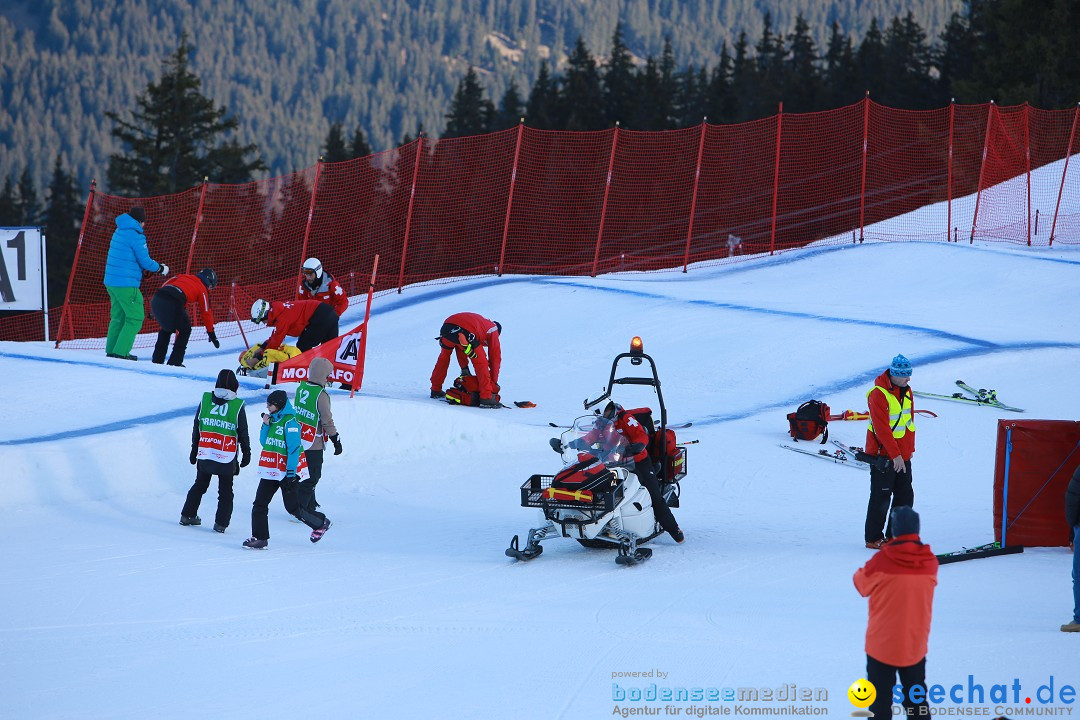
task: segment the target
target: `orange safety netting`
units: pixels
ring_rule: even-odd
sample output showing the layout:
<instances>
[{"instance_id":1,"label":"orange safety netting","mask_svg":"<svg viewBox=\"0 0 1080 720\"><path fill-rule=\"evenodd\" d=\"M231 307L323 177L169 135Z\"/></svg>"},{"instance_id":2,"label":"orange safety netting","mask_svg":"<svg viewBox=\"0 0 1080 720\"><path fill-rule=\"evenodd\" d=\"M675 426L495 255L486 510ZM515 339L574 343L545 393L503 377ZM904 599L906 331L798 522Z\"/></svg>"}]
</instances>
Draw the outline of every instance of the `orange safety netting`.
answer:
<instances>
[{"instance_id":1,"label":"orange safety netting","mask_svg":"<svg viewBox=\"0 0 1080 720\"><path fill-rule=\"evenodd\" d=\"M374 255L381 255L377 293L419 283L448 282L463 276L514 274L590 275L732 262L753 254L778 252L815 242L850 243L866 240L998 241L1035 245L1080 243L1080 215L1059 212L1061 198L1080 193L1080 168L1068 158L1080 149L1076 110L1040 110L1029 106L957 105L930 111L897 110L866 101L818 113L786 114L734 125L708 125L665 132L640 132L617 128L593 132L542 131L523 126L481 136L439 140L421 138L400 148L340 163L323 163L289 175L241 185L208 184L166 197L127 199L92 191L64 307L50 309L51 337L64 347L102 348L109 320L109 300L101 280L115 216L140 203L146 210L150 254L176 273L214 267L220 283L210 295L221 338L238 334L254 298L295 298L303 260L314 255L357 303L362 301ZM42 339L41 312L0 320L0 339ZM1061 159L1060 182L1031 189L1030 172ZM149 313L136 346L152 345L157 326ZM141 285L147 304L164 279L152 275ZM874 224L904 216L885 231Z\"/></svg>"}]
</instances>

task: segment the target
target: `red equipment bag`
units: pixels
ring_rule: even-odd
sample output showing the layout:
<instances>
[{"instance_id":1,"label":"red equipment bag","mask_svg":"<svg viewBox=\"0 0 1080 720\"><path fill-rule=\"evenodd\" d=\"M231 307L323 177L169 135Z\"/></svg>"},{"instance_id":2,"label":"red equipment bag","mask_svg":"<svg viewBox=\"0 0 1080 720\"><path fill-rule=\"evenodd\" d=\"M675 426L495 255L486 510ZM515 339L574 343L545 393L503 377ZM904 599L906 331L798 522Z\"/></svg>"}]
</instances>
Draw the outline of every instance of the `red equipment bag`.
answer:
<instances>
[{"instance_id":1,"label":"red equipment bag","mask_svg":"<svg viewBox=\"0 0 1080 720\"><path fill-rule=\"evenodd\" d=\"M467 406L479 406L479 381L474 375L464 375L455 379L454 386L445 391L445 398L449 403ZM496 383L495 387L496 393L492 396L496 403L501 402L501 397L498 393L498 386Z\"/></svg>"},{"instance_id":2,"label":"red equipment bag","mask_svg":"<svg viewBox=\"0 0 1080 720\"><path fill-rule=\"evenodd\" d=\"M828 431L827 427L830 410L828 405L816 400L810 400L800 405L796 411L787 415L790 435L796 440L813 440L824 433L820 444L826 444L828 437Z\"/></svg>"},{"instance_id":3,"label":"red equipment bag","mask_svg":"<svg viewBox=\"0 0 1080 720\"><path fill-rule=\"evenodd\" d=\"M544 491L544 497L552 499L577 501L591 504L594 500L594 492L610 492L616 484L614 475L595 457L589 456L582 461L567 467L554 476L550 487Z\"/></svg>"}]
</instances>

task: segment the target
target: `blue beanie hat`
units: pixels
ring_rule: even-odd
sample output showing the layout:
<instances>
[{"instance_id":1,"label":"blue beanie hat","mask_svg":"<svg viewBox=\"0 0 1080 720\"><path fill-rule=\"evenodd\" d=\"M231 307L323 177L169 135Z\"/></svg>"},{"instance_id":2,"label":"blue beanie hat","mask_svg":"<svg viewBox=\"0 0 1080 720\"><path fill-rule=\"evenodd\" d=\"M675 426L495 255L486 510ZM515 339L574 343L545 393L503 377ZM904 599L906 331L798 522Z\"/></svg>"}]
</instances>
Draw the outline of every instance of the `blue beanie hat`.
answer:
<instances>
[{"instance_id":1,"label":"blue beanie hat","mask_svg":"<svg viewBox=\"0 0 1080 720\"><path fill-rule=\"evenodd\" d=\"M900 353L892 359L889 371L892 376L897 377L910 377L912 374L912 366L909 360Z\"/></svg>"},{"instance_id":2,"label":"blue beanie hat","mask_svg":"<svg viewBox=\"0 0 1080 720\"><path fill-rule=\"evenodd\" d=\"M891 515L891 529L893 537L904 535L920 533L920 519L918 514L909 506L901 506L893 509Z\"/></svg>"}]
</instances>

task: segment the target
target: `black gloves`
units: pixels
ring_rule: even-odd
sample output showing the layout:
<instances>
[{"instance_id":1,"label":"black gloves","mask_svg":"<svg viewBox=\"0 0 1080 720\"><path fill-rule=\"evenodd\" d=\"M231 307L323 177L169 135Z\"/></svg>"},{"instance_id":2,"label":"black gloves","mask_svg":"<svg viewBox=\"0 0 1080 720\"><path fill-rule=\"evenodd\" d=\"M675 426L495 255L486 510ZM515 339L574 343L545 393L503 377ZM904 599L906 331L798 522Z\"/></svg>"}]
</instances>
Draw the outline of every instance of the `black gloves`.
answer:
<instances>
[{"instance_id":1,"label":"black gloves","mask_svg":"<svg viewBox=\"0 0 1080 720\"><path fill-rule=\"evenodd\" d=\"M559 438L552 438L549 440L549 444L556 453L562 454L564 449Z\"/></svg>"},{"instance_id":2,"label":"black gloves","mask_svg":"<svg viewBox=\"0 0 1080 720\"><path fill-rule=\"evenodd\" d=\"M445 397L445 393L441 390L431 390L430 398L435 399L442 399Z\"/></svg>"},{"instance_id":3,"label":"black gloves","mask_svg":"<svg viewBox=\"0 0 1080 720\"><path fill-rule=\"evenodd\" d=\"M284 477L283 482L283 488L287 488L296 484L298 484L299 480L298 476L294 473L289 473Z\"/></svg>"},{"instance_id":4,"label":"black gloves","mask_svg":"<svg viewBox=\"0 0 1080 720\"><path fill-rule=\"evenodd\" d=\"M628 446L627 451L632 455L636 455L645 449L646 445L643 443L633 443Z\"/></svg>"},{"instance_id":5,"label":"black gloves","mask_svg":"<svg viewBox=\"0 0 1080 720\"><path fill-rule=\"evenodd\" d=\"M339 434L334 434L328 439L333 443L334 449L334 455L340 455L343 450L342 444L339 438Z\"/></svg>"},{"instance_id":6,"label":"black gloves","mask_svg":"<svg viewBox=\"0 0 1080 720\"><path fill-rule=\"evenodd\" d=\"M193 447L190 452L189 459L190 464L195 465L197 462L197 447Z\"/></svg>"},{"instance_id":7,"label":"black gloves","mask_svg":"<svg viewBox=\"0 0 1080 720\"><path fill-rule=\"evenodd\" d=\"M159 263L160 265L160 269L159 271L161 275L166 276L167 276L169 271L169 267L163 263Z\"/></svg>"},{"instance_id":8,"label":"black gloves","mask_svg":"<svg viewBox=\"0 0 1080 720\"><path fill-rule=\"evenodd\" d=\"M246 467L250 463L251 457L250 453L244 453L240 462L240 467Z\"/></svg>"},{"instance_id":9,"label":"black gloves","mask_svg":"<svg viewBox=\"0 0 1080 720\"><path fill-rule=\"evenodd\" d=\"M209 341L213 344L215 348L220 348L220 344L214 331L208 331L208 337Z\"/></svg>"},{"instance_id":10,"label":"black gloves","mask_svg":"<svg viewBox=\"0 0 1080 720\"><path fill-rule=\"evenodd\" d=\"M460 377L465 377L470 375L471 374L468 366L465 366L461 368Z\"/></svg>"}]
</instances>

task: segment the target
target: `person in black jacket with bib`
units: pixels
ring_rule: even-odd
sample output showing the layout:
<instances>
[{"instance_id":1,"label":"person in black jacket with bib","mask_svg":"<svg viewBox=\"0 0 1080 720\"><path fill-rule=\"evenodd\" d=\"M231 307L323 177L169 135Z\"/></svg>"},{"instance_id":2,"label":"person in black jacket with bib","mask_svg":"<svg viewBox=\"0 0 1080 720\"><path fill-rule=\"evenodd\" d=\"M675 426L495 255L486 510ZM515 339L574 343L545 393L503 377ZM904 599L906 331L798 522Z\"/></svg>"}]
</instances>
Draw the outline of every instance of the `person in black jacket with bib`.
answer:
<instances>
[{"instance_id":1,"label":"person in black jacket with bib","mask_svg":"<svg viewBox=\"0 0 1080 720\"><path fill-rule=\"evenodd\" d=\"M230 523L234 499L233 482L241 467L247 467L251 458L248 425L243 401L237 398L238 381L233 370L223 369L219 373L214 391L205 393L195 415L189 462L197 468L196 480L188 492L181 514L180 524L186 526L201 525L201 518L197 515L201 500L209 487L212 477L216 475L219 481L218 501L214 530L223 534ZM239 445L239 464L237 460L237 445Z\"/></svg>"}]
</instances>

